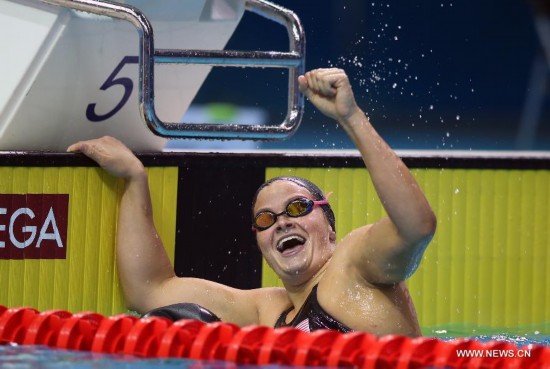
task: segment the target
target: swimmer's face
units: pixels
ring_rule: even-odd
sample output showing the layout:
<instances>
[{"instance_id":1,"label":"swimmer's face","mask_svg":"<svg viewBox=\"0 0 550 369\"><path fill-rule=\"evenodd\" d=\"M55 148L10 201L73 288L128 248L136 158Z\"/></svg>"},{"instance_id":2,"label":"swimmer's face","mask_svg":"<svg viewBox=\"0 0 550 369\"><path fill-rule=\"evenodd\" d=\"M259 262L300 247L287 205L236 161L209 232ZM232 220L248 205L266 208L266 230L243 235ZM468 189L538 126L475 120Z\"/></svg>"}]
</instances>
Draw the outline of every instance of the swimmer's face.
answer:
<instances>
[{"instance_id":1,"label":"swimmer's face","mask_svg":"<svg viewBox=\"0 0 550 369\"><path fill-rule=\"evenodd\" d=\"M283 281L291 280L300 283L313 277L324 265L332 255L335 245L335 235L321 207L314 207L309 214L299 217L290 217L285 214L279 215L273 225L265 230L256 232L257 243L267 262ZM285 180L280 180L274 182L262 189L258 195L253 214L263 211L270 211L276 214L283 212L289 202L298 198L304 198L313 199L311 193L305 188L293 182Z\"/></svg>"}]
</instances>

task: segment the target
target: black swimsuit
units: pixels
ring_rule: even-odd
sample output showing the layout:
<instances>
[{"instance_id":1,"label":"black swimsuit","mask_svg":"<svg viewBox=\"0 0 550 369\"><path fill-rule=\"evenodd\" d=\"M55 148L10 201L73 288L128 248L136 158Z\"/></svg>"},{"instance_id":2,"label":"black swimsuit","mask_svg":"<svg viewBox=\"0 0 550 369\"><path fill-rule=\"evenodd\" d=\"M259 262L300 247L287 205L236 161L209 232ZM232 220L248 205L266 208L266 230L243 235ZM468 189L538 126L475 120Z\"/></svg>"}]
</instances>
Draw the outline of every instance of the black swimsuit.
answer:
<instances>
[{"instance_id":1,"label":"black swimsuit","mask_svg":"<svg viewBox=\"0 0 550 369\"><path fill-rule=\"evenodd\" d=\"M319 304L317 298L317 285L315 285L303 306L301 308L295 317L290 323L286 324L286 318L288 314L294 307L291 307L283 312L276 321L275 328L280 327L294 327L307 332L311 332L320 329L327 329L336 330L344 333L351 332L352 330L329 315Z\"/></svg>"}]
</instances>

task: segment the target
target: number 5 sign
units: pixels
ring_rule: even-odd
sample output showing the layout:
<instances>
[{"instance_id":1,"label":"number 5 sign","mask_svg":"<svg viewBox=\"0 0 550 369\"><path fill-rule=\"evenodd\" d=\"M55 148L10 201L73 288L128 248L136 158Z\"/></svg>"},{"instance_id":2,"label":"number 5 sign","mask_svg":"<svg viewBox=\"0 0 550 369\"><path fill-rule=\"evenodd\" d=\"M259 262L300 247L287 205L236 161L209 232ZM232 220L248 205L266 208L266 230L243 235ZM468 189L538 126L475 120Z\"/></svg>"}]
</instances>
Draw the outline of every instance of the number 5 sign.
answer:
<instances>
[{"instance_id":1,"label":"number 5 sign","mask_svg":"<svg viewBox=\"0 0 550 369\"><path fill-rule=\"evenodd\" d=\"M110 118L114 115L126 104L132 93L134 85L132 79L125 77L117 77L118 75L126 64L137 64L139 61L137 56L125 56L122 60L103 84L101 85L100 90L104 91L114 86L119 85L123 87L123 94L119 102L109 111L104 114L98 115L96 112L96 103L92 103L87 106L86 113L86 117L93 122L99 122L104 121Z\"/></svg>"},{"instance_id":2,"label":"number 5 sign","mask_svg":"<svg viewBox=\"0 0 550 369\"><path fill-rule=\"evenodd\" d=\"M138 104L139 69L138 65L139 37L134 26L128 22L55 7L46 7L38 1L21 3L0 1L0 31L18 36L0 38L0 46L10 57L0 58L0 68L7 79L0 86L0 150L36 150L63 151L75 141L109 135L119 138L135 151L158 151L164 148L166 140L153 134L143 122ZM244 13L244 1L222 0L211 4L202 0L129 0L125 3L135 3L151 22L154 28L155 46L161 48L222 50ZM160 119L177 123L181 119L211 69L206 65L180 66L161 65L155 67L155 109Z\"/></svg>"}]
</instances>

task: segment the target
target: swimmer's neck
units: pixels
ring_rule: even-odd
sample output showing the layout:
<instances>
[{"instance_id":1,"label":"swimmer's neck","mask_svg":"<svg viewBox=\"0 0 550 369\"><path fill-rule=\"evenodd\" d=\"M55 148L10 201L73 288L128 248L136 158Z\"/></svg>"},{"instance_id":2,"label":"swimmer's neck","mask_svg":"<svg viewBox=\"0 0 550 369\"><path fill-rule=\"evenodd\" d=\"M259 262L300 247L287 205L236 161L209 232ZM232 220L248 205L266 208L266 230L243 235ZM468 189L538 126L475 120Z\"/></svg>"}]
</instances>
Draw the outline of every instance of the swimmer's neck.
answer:
<instances>
[{"instance_id":1,"label":"swimmer's neck","mask_svg":"<svg viewBox=\"0 0 550 369\"><path fill-rule=\"evenodd\" d=\"M302 307L313 288L316 285L321 281L324 275L330 260L330 258L315 274L312 278L302 283L298 284L294 284L287 282L283 282L289 299L294 307L298 309Z\"/></svg>"}]
</instances>

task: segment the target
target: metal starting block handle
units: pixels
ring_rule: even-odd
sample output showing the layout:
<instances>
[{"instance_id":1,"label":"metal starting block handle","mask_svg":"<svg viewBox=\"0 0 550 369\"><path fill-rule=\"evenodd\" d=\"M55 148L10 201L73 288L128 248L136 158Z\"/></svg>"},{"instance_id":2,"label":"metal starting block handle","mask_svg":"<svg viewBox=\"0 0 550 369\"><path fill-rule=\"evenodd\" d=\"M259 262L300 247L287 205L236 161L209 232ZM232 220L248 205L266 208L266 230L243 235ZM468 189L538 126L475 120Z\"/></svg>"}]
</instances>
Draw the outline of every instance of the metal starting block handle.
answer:
<instances>
[{"instance_id":1,"label":"metal starting block handle","mask_svg":"<svg viewBox=\"0 0 550 369\"><path fill-rule=\"evenodd\" d=\"M98 0L38 0L45 3L94 14L128 21L136 27L139 35L139 107L144 120L151 131L157 135L168 138L195 138L257 140L277 140L289 138L297 129L303 116L304 101L298 87L298 76L304 73L305 63L305 36L299 19L292 11L264 0L246 0L246 10L276 22L286 27L289 38L290 52L262 51L200 50L179 50L161 49L155 50L152 24L142 12L134 6ZM214 66L237 67L284 68L289 69L288 93L288 108L286 117L280 125L257 125L194 123L165 123L157 117L154 104L154 63L191 64L204 64Z\"/></svg>"}]
</instances>

